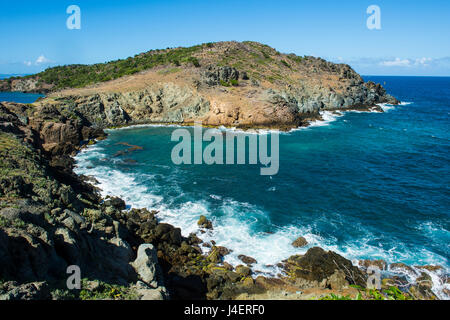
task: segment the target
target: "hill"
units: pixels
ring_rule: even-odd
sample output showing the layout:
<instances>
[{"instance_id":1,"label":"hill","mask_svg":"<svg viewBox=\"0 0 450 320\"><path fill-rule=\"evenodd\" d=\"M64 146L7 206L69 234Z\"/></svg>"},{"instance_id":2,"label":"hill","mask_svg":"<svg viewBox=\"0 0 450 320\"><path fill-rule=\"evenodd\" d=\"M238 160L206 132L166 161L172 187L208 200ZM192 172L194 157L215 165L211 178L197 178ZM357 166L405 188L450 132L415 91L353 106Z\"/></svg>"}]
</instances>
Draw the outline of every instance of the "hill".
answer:
<instances>
[{"instance_id":1,"label":"hill","mask_svg":"<svg viewBox=\"0 0 450 320\"><path fill-rule=\"evenodd\" d=\"M328 62L320 58L283 54L268 46L255 42L217 42L190 47L148 51L127 59L92 65L74 65L51 68L34 75L0 81L0 89L6 91L45 92L49 97L39 103L70 110L81 115L92 125L102 127L142 123L189 123L195 120L200 120L209 125L221 125L241 127L272 127L285 128L299 126L312 119L319 118L321 110L364 109L374 109L378 103L399 103L396 99L387 94L382 86L370 82L366 83L349 65Z\"/></svg>"}]
</instances>

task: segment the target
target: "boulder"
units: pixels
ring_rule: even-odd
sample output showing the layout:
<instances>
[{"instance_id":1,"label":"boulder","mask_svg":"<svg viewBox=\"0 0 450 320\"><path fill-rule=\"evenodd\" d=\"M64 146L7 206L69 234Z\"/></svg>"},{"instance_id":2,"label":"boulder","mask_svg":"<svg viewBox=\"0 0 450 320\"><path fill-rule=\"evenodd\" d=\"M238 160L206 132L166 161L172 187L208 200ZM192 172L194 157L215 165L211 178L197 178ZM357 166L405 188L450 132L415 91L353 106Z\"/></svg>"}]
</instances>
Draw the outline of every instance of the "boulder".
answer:
<instances>
[{"instance_id":1,"label":"boulder","mask_svg":"<svg viewBox=\"0 0 450 320\"><path fill-rule=\"evenodd\" d=\"M237 265L235 271L236 273L243 277L247 277L251 275L252 273L251 269L249 267L241 265Z\"/></svg>"},{"instance_id":2,"label":"boulder","mask_svg":"<svg viewBox=\"0 0 450 320\"><path fill-rule=\"evenodd\" d=\"M163 223L161 223L156 226L155 231L155 237L157 242L166 242L172 245L180 246L182 241L181 230L181 229L173 227L172 225Z\"/></svg>"},{"instance_id":3,"label":"boulder","mask_svg":"<svg viewBox=\"0 0 450 320\"><path fill-rule=\"evenodd\" d=\"M158 288L158 273L161 272L157 269L159 268L157 254L156 250L152 244L143 244L139 246L136 260L133 262L131 264L139 276L142 281L153 288Z\"/></svg>"},{"instance_id":4,"label":"boulder","mask_svg":"<svg viewBox=\"0 0 450 320\"><path fill-rule=\"evenodd\" d=\"M203 215L201 215L197 223L201 228L209 229L213 229L212 222L209 220Z\"/></svg>"},{"instance_id":5,"label":"boulder","mask_svg":"<svg viewBox=\"0 0 450 320\"><path fill-rule=\"evenodd\" d=\"M350 283L346 280L346 276L344 272L340 270L336 270L332 275L328 277L327 282L327 286L331 287L332 290L341 290L348 287Z\"/></svg>"},{"instance_id":6,"label":"boulder","mask_svg":"<svg viewBox=\"0 0 450 320\"><path fill-rule=\"evenodd\" d=\"M257 263L257 260L251 257L244 255L239 255L238 257L241 261L250 266L253 264Z\"/></svg>"},{"instance_id":7,"label":"boulder","mask_svg":"<svg viewBox=\"0 0 450 320\"><path fill-rule=\"evenodd\" d=\"M125 210L126 206L125 201L117 197L111 197L104 202L105 206L111 206L119 210Z\"/></svg>"},{"instance_id":8,"label":"boulder","mask_svg":"<svg viewBox=\"0 0 450 320\"><path fill-rule=\"evenodd\" d=\"M361 270L353 265L351 261L346 259L334 252L330 251L326 251L318 247L314 247L309 249L304 256L295 256L285 262L284 268L296 278L299 278L318 283L327 282L330 277L332 278L331 282L336 282L343 272L345 279L349 284L354 285L366 286L366 275L363 274ZM339 275L332 277L339 270Z\"/></svg>"},{"instance_id":9,"label":"boulder","mask_svg":"<svg viewBox=\"0 0 450 320\"><path fill-rule=\"evenodd\" d=\"M296 248L298 248L306 246L308 244L307 240L303 237L301 237L297 238L293 243L292 241L292 246Z\"/></svg>"}]
</instances>

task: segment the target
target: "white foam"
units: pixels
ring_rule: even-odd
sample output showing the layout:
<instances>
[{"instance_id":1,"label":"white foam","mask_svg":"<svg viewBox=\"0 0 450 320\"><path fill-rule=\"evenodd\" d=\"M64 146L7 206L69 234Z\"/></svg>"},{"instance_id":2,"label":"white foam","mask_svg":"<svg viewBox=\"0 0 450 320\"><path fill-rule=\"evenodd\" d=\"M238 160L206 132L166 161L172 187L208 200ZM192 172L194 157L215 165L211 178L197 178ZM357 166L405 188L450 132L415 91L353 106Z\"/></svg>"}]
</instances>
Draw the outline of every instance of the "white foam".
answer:
<instances>
[{"instance_id":1,"label":"white foam","mask_svg":"<svg viewBox=\"0 0 450 320\"><path fill-rule=\"evenodd\" d=\"M194 126L189 126L173 124L137 124L135 125L130 125L122 127L106 129L103 131L109 132L119 130L125 130L141 128L163 127L173 128L192 127Z\"/></svg>"},{"instance_id":2,"label":"white foam","mask_svg":"<svg viewBox=\"0 0 450 320\"><path fill-rule=\"evenodd\" d=\"M394 105L386 103L377 104L383 109L384 112L389 112L390 110L394 110L396 107L396 105ZM400 104L398 105L404 106L412 104L412 102L400 102Z\"/></svg>"},{"instance_id":3,"label":"white foam","mask_svg":"<svg viewBox=\"0 0 450 320\"><path fill-rule=\"evenodd\" d=\"M394 107L396 106L384 103L380 104L377 105L380 106L384 112L387 112L396 108Z\"/></svg>"},{"instance_id":4,"label":"white foam","mask_svg":"<svg viewBox=\"0 0 450 320\"><path fill-rule=\"evenodd\" d=\"M118 196L124 199L128 205L137 208L146 208L159 211L157 216L159 220L181 228L183 236L194 233L205 242L215 241L219 246L224 246L233 251L224 260L233 265L242 264L237 255L246 255L255 258L257 262L252 269L274 277L282 271L275 265L294 254L303 254L311 247L318 246L326 250L332 250L355 262L362 257L370 257L370 259L382 259L388 262L417 261L422 265L429 264L438 264L446 267L447 262L445 258L424 249L413 252L402 246L387 248L371 244L374 237L366 230L361 229L361 234L366 234L364 238L355 240L350 243L338 246L336 239L329 237L325 238L312 232L311 226L292 225L280 227L272 224L268 214L262 209L250 203L237 201L210 193L209 198L220 203L220 208L213 211L220 215L214 216L210 207L214 203L209 200L175 202L184 196L175 179L180 174L177 168L169 175L175 178L170 180L170 185L159 186L155 181L155 175L145 175L145 184L137 182L142 180L142 173L138 176L133 173L114 170L106 165L92 166L92 160L105 157L102 147L95 145L81 152L76 156L77 166L74 171L78 174L93 176L98 180L102 195ZM429 273L433 280L433 289L439 298L448 298L442 289L450 289L448 284L442 282L441 273L449 273L447 269L439 272ZM200 232L197 222L200 215L204 215L213 222L214 229L204 233ZM304 236L309 243L305 248L295 248L290 244L299 236ZM422 225L424 233L429 235L432 241L438 227L430 223ZM178 196L164 200L162 187L177 191ZM267 226L274 233L264 232L254 232L262 225ZM333 116L326 114L326 121L332 121ZM416 280L409 275L410 281ZM274 191L277 189L271 188L267 191Z\"/></svg>"}]
</instances>

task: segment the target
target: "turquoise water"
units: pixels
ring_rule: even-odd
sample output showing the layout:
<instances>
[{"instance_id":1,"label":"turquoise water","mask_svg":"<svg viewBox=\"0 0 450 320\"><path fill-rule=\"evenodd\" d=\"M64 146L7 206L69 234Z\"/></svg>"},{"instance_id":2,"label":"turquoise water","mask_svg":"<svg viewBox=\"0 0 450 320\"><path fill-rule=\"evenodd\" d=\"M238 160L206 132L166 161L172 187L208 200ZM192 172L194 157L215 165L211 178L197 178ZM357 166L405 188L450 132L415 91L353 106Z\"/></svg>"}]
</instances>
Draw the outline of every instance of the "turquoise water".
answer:
<instances>
[{"instance_id":1,"label":"turquoise water","mask_svg":"<svg viewBox=\"0 0 450 320\"><path fill-rule=\"evenodd\" d=\"M38 98L42 97L45 95L35 93L31 93L13 92L0 92L0 102L4 101L20 103L31 103L35 102Z\"/></svg>"},{"instance_id":2,"label":"turquoise water","mask_svg":"<svg viewBox=\"0 0 450 320\"><path fill-rule=\"evenodd\" d=\"M380 77L367 78L385 84L387 91L405 102L399 106L384 106L386 113L362 113L350 112L337 116L330 113L323 114L326 121L313 123L313 126L280 135L280 162L279 173L272 177L259 175L260 165L174 165L171 160L171 150L177 143L170 140L174 127L152 127L130 128L109 131L109 138L77 155L77 173L96 176L104 194L123 196L129 205L159 210L160 219L180 227L185 235L195 231L206 241L212 239L234 251L225 259L234 264L239 263L236 255L243 254L257 258L256 270L276 273L275 268L271 266L293 254L305 252L309 247L316 245L336 251L351 259L384 259L390 262L402 262L413 265L440 264L448 270L450 251L449 180L449 149L450 78ZM214 230L205 234L198 233L196 222L201 214L213 220ZM116 152L126 149L120 142L143 146L142 150L115 157ZM310 242L306 248L296 249L289 244L299 236L303 236Z\"/></svg>"}]
</instances>

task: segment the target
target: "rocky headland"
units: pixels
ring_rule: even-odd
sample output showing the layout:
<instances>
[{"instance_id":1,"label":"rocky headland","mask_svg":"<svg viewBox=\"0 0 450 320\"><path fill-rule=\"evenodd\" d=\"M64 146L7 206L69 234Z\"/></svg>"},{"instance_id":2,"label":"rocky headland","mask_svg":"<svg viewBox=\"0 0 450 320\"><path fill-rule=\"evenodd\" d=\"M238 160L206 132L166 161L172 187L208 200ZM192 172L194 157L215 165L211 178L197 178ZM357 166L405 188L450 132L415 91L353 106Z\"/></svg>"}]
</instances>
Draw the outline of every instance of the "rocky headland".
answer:
<instances>
[{"instance_id":1,"label":"rocky headland","mask_svg":"<svg viewBox=\"0 0 450 320\"><path fill-rule=\"evenodd\" d=\"M74 118L82 118L92 126L100 128L145 123L168 123L189 124L196 120L202 121L205 125L243 128L256 127L260 128L267 127L285 129L307 125L309 120L320 118L320 111L347 110L370 110L374 108L381 110L377 105L381 103L399 104L398 100L388 94L381 85L365 81L348 65L331 63L316 57L300 57L293 54L283 54L268 46L253 42L220 42L185 48L155 50L126 59L99 65L56 67L32 76L0 81L0 91L46 92L48 96L37 104L42 107L52 106Z\"/></svg>"},{"instance_id":2,"label":"rocky headland","mask_svg":"<svg viewBox=\"0 0 450 320\"><path fill-rule=\"evenodd\" d=\"M412 267L400 264L387 265L384 261L361 261L359 266L333 252L314 247L302 255L293 256L278 265L282 272L276 278L253 274L253 257L241 256L242 265L232 266L223 261L229 250L214 243L203 243L194 233L184 238L179 228L158 221L158 212L142 208L130 208L119 198L102 199L92 177L76 176L73 171L73 156L82 148L106 137L103 128L144 123L171 123L188 124L195 120L202 120L204 124L251 128L273 127L283 129L306 125L309 120L319 118L322 110L371 110L381 103L399 103L379 85L365 82L348 65L338 65L316 58L282 54L271 48L254 42L226 42L198 46L154 51L111 64L116 68L93 65L60 67L37 75L0 82L1 91L47 92L47 97L32 104L0 103L0 299L320 299L352 298L357 299L436 299L430 274L440 266ZM399 276L384 277L381 290L367 290L367 268L373 265L394 272L400 270ZM82 273L82 289L67 290L67 267L71 265L78 265ZM78 68L83 68L87 78L92 67L99 78L94 84L80 76ZM132 65L134 71L124 75L117 71L117 63ZM213 224L204 217L199 217L199 229L213 228ZM305 238L299 238L292 244L299 249L307 245ZM414 273L415 283L405 281L404 272ZM153 63L142 71L139 58ZM104 68L112 68L111 74L103 75Z\"/></svg>"}]
</instances>

